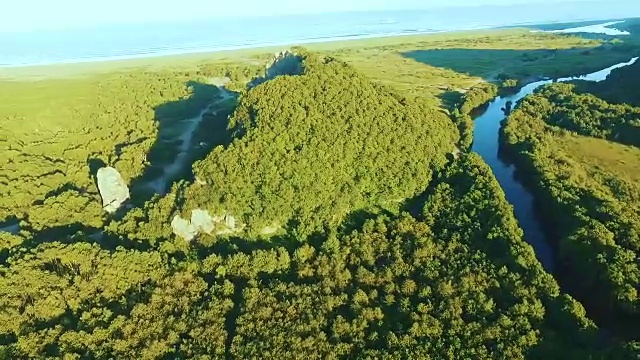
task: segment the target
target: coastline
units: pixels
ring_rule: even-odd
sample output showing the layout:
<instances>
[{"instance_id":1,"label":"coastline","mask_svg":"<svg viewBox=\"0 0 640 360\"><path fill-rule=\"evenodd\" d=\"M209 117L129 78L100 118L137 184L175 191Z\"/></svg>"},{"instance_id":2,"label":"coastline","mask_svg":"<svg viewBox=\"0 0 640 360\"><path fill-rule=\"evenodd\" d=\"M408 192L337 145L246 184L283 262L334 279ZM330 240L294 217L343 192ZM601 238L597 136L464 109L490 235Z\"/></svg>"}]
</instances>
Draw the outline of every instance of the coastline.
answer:
<instances>
[{"instance_id":1,"label":"coastline","mask_svg":"<svg viewBox=\"0 0 640 360\"><path fill-rule=\"evenodd\" d=\"M0 66L0 80L9 80L26 77L63 77L91 73L99 73L144 68L150 70L161 68L177 68L181 69L190 68L207 62L244 61L248 62L261 61L261 56L270 56L286 47L303 46L312 51L337 51L345 49L365 49L388 46L394 46L406 44L452 40L463 38L473 39L490 35L494 36L504 34L530 34L530 29L513 27L491 27L466 30L458 30L422 33L410 33L401 35L371 36L351 39L341 38L330 38L309 42L294 42L275 44L268 44L211 51L195 51L187 53L182 52L171 54L155 56L151 55L143 55L135 57L127 57L75 62L17 66Z\"/></svg>"},{"instance_id":2,"label":"coastline","mask_svg":"<svg viewBox=\"0 0 640 360\"><path fill-rule=\"evenodd\" d=\"M384 33L360 33L336 36L311 38L279 42L249 43L234 45L206 46L195 45L191 46L180 46L141 50L127 54L117 55L90 55L73 59L58 60L12 64L0 64L0 77L5 73L18 72L22 70L72 66L100 63L120 63L124 65L131 63L142 66L161 58L167 60L180 58L201 57L211 58L232 57L237 53L243 53L243 55L273 52L282 47L303 46L317 50L338 49L349 45L358 47L369 41L377 41L373 46L387 45L388 39L401 39L407 42L414 42L423 39L432 39L439 35L467 35L479 33L502 31L523 31L544 33L548 31L540 31L532 30L537 26L559 24L566 23L562 21L540 23L530 22L505 26L479 26L448 30L423 29ZM598 25L606 27L613 19L591 20L585 19L584 22L602 22ZM403 41L392 41L395 45Z\"/></svg>"},{"instance_id":3,"label":"coastline","mask_svg":"<svg viewBox=\"0 0 640 360\"><path fill-rule=\"evenodd\" d=\"M89 56L70 60L48 61L36 63L10 64L0 64L0 69L8 69L30 67L35 67L77 64L95 62L103 62L129 60L175 56L197 54L205 54L229 52L233 52L241 50L260 49L268 49L273 47L292 46L296 46L325 43L334 43L344 41L351 41L382 38L387 38L406 37L416 35L424 35L454 32L474 31L478 30L497 29L489 27L477 27L479 28L448 31L411 31L390 33L374 34L355 34L340 36L303 39L299 41L289 41L255 44L233 45L225 45L214 47L202 47L198 46L188 47L180 47L173 50L170 48L154 50L150 49L144 52L134 53L123 55Z\"/></svg>"},{"instance_id":4,"label":"coastline","mask_svg":"<svg viewBox=\"0 0 640 360\"><path fill-rule=\"evenodd\" d=\"M183 47L173 50L168 49L141 53L124 55L90 56L73 60L47 61L37 63L11 64L0 64L0 71L7 69L35 68L40 67L93 63L114 62L132 60L164 58L194 55L229 54L240 52L265 52L283 47L305 46L310 48L314 45L335 45L339 47L345 43L356 44L360 41L405 38L416 38L429 37L442 34L456 34L461 35L482 32L506 30L511 32L526 29L526 24L521 26L516 25L507 27L503 26L498 27L486 26L463 29L434 31L436 30L398 32L374 34L358 34L339 36L303 39L298 41L289 41L253 44L221 46L215 47Z\"/></svg>"},{"instance_id":5,"label":"coastline","mask_svg":"<svg viewBox=\"0 0 640 360\"><path fill-rule=\"evenodd\" d=\"M585 33L594 33L612 36L628 35L632 34L627 31L623 31L611 26L618 24L624 23L626 20L621 20L617 21L611 21L603 23L590 25L585 25L581 26L555 30L533 30L530 32L537 33L541 32L546 33L566 34Z\"/></svg>"}]
</instances>

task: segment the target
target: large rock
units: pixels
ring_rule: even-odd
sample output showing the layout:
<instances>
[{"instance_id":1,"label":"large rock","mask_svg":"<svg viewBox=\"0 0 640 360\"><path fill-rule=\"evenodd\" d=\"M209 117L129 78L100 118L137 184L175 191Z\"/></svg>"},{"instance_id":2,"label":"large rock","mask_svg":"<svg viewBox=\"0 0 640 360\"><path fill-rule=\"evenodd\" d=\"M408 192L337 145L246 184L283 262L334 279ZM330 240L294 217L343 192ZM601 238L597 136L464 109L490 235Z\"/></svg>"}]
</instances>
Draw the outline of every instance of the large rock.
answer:
<instances>
[{"instance_id":1,"label":"large rock","mask_svg":"<svg viewBox=\"0 0 640 360\"><path fill-rule=\"evenodd\" d=\"M236 225L236 221L235 217L232 216L227 214L225 217L225 224L228 228L233 230L237 228Z\"/></svg>"},{"instance_id":2,"label":"large rock","mask_svg":"<svg viewBox=\"0 0 640 360\"><path fill-rule=\"evenodd\" d=\"M209 234L211 234L215 228L216 224L214 222L214 218L212 218L206 210L197 209L192 211L191 222L192 225L197 231Z\"/></svg>"},{"instance_id":3,"label":"large rock","mask_svg":"<svg viewBox=\"0 0 640 360\"><path fill-rule=\"evenodd\" d=\"M175 215L171 223L172 229L173 229L173 233L182 238L188 241L190 241L197 236L198 232L197 228L191 224L189 220L182 219L179 215Z\"/></svg>"},{"instance_id":4,"label":"large rock","mask_svg":"<svg viewBox=\"0 0 640 360\"><path fill-rule=\"evenodd\" d=\"M276 233L280 228L281 227L273 223L273 225L265 227L260 231L260 234L265 235L272 235Z\"/></svg>"},{"instance_id":5,"label":"large rock","mask_svg":"<svg viewBox=\"0 0 640 360\"><path fill-rule=\"evenodd\" d=\"M265 75L255 78L249 85L250 88L254 87L266 81L271 80L278 76L287 75L300 75L303 71L302 58L291 51L286 50L275 54L275 55L271 62L266 66Z\"/></svg>"},{"instance_id":6,"label":"large rock","mask_svg":"<svg viewBox=\"0 0 640 360\"><path fill-rule=\"evenodd\" d=\"M240 230L234 217L228 214L220 216L211 216L208 211L199 209L192 210L192 211L190 220L182 219L179 215L175 215L171 223L173 233L188 241L192 240L200 233L220 235L232 234Z\"/></svg>"},{"instance_id":7,"label":"large rock","mask_svg":"<svg viewBox=\"0 0 640 360\"><path fill-rule=\"evenodd\" d=\"M96 175L98 188L103 202L103 207L107 212L112 213L116 212L124 202L130 198L129 188L118 171L111 167L103 167L98 170Z\"/></svg>"}]
</instances>

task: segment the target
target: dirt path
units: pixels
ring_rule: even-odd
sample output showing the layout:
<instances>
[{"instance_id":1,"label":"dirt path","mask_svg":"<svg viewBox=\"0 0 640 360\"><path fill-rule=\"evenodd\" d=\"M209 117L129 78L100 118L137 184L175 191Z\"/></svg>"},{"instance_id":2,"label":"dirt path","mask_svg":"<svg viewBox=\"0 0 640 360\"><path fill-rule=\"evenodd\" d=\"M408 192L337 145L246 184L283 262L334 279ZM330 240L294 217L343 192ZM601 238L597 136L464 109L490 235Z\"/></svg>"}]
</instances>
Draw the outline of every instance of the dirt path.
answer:
<instances>
[{"instance_id":1,"label":"dirt path","mask_svg":"<svg viewBox=\"0 0 640 360\"><path fill-rule=\"evenodd\" d=\"M163 167L163 174L158 178L147 183L148 187L158 194L164 195L167 183L174 179L177 174L184 169L188 162L189 158L189 150L191 149L193 136L199 125L203 121L204 115L212 111L215 116L220 109L215 109L218 105L233 97L233 94L222 86L218 86L220 93L220 98L215 101L206 108L201 111L197 116L184 121L186 125L182 133L179 138L181 142L177 155L173 161Z\"/></svg>"}]
</instances>

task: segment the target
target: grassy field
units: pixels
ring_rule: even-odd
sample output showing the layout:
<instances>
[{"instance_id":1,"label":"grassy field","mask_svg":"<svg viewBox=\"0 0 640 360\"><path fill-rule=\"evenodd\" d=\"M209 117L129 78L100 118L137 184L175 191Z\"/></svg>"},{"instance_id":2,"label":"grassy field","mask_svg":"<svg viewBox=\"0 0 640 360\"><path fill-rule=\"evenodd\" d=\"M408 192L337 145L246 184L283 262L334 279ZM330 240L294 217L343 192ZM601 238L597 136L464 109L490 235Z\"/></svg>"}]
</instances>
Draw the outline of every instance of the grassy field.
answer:
<instances>
[{"instance_id":1,"label":"grassy field","mask_svg":"<svg viewBox=\"0 0 640 360\"><path fill-rule=\"evenodd\" d=\"M463 91L482 81L497 81L499 76L523 80L534 77L577 74L602 68L629 58L628 54L604 50L597 41L571 36L559 36L547 34L531 34L528 30L517 29L513 30L499 30L467 35L463 37L426 38L414 43L406 43L384 46L337 50L333 52L360 69L373 78L416 95L436 98L448 91Z\"/></svg>"},{"instance_id":2,"label":"grassy field","mask_svg":"<svg viewBox=\"0 0 640 360\"><path fill-rule=\"evenodd\" d=\"M618 178L633 182L640 183L640 149L636 147L621 144L602 139L588 137L567 135L557 139L557 143L558 147L575 161L581 164L586 168L592 168L598 171L606 171Z\"/></svg>"}]
</instances>

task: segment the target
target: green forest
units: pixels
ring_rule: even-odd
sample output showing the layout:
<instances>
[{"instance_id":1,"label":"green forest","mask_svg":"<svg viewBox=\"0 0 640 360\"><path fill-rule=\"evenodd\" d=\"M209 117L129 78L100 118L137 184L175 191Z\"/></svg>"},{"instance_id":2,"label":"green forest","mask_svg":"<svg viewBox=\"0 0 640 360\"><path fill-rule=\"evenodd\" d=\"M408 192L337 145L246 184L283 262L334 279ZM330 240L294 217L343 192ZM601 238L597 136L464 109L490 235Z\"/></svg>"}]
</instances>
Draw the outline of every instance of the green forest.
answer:
<instances>
[{"instance_id":1,"label":"green forest","mask_svg":"<svg viewBox=\"0 0 640 360\"><path fill-rule=\"evenodd\" d=\"M420 103L404 97L382 85L376 85L344 63L330 58L321 59L308 54L303 60L304 73L298 76L283 76L258 86L242 97L230 122L240 135L229 147L218 147L204 159L194 165L194 176L208 185L194 184L187 191L185 209L202 208L214 213L229 212L246 224L249 232L272 226L285 226L305 237L327 225L336 226L348 213L374 205L394 205L424 190L438 170L447 162L446 154L453 151L458 137L457 131L447 116Z\"/></svg>"},{"instance_id":2,"label":"green forest","mask_svg":"<svg viewBox=\"0 0 640 360\"><path fill-rule=\"evenodd\" d=\"M472 149L474 117L498 94L511 91L541 76L573 75L627 61L634 47L605 39L537 33L518 29L387 39L293 48L291 53L242 52L237 55L132 68L104 65L108 70L83 73L59 68L59 74L29 78L0 78L0 125L0 359L577 359L632 359L640 354L639 313L640 187L640 110L630 75L637 66L614 71L605 83L554 84L524 99L504 124L502 144L547 212L562 271L550 275L540 264L490 167ZM115 213L104 211L96 171L106 166L116 168L132 195ZM175 228L176 221L207 213L212 227L186 239ZM270 78L279 57L293 55L301 69ZM619 81L625 90L612 90Z\"/></svg>"},{"instance_id":3,"label":"green forest","mask_svg":"<svg viewBox=\"0 0 640 360\"><path fill-rule=\"evenodd\" d=\"M559 262L562 267L560 277L571 283L572 291L588 308L593 308L593 315L617 328L619 332L636 339L640 337L637 326L640 322L640 264L638 258L640 247L640 132L640 108L625 104L612 104L592 94L578 91L579 84L553 84L543 88L522 101L506 122L503 131L504 152L516 163L522 177L536 194L550 237L557 245ZM607 86L617 86L615 80L619 75L614 73L607 81L596 86L600 90ZM569 279L581 278L578 282Z\"/></svg>"},{"instance_id":4,"label":"green forest","mask_svg":"<svg viewBox=\"0 0 640 360\"><path fill-rule=\"evenodd\" d=\"M34 244L26 251L11 247L0 277L0 338L4 357L129 358L402 358L458 359L463 358L543 359L628 358L634 349L627 347L598 345L596 328L577 301L559 293L558 283L544 271L526 242L496 181L478 156L470 153L442 172L414 206L414 216L406 212L396 215L387 212L362 214L356 222L305 243L247 243L231 238L213 246L189 247L166 240L149 250L112 241L110 246L79 235L72 240ZM19 243L10 236L3 236L6 244Z\"/></svg>"}]
</instances>

